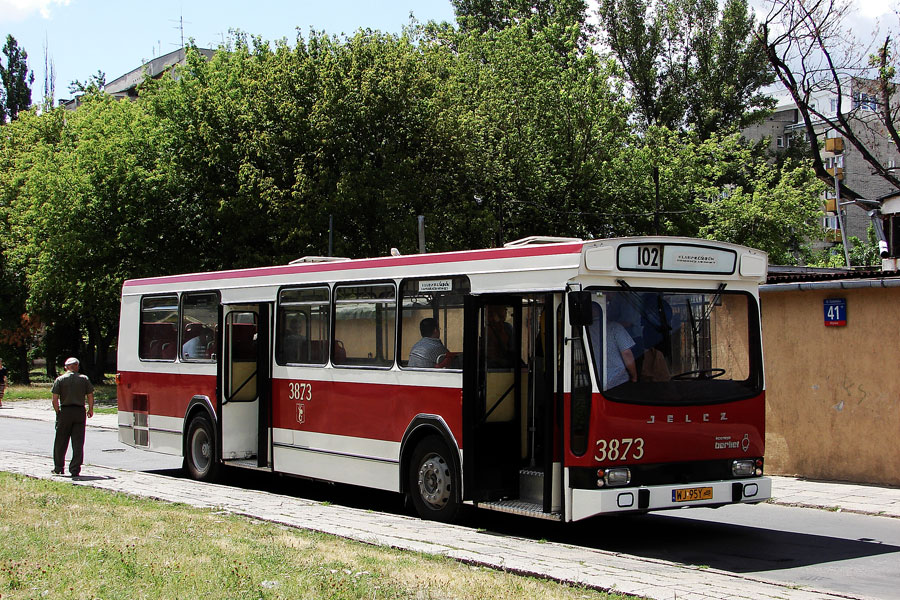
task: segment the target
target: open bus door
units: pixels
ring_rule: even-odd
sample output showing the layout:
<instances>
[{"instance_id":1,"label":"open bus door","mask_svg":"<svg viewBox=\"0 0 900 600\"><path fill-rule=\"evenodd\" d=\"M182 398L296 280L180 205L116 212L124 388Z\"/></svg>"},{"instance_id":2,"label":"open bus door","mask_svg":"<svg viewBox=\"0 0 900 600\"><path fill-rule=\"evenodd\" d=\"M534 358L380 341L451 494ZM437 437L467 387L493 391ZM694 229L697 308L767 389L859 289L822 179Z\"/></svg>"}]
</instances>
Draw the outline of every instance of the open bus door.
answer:
<instances>
[{"instance_id":1,"label":"open bus door","mask_svg":"<svg viewBox=\"0 0 900 600\"><path fill-rule=\"evenodd\" d=\"M228 305L224 307L222 344L223 354L221 364L219 388L220 392L219 416L222 459L233 464L238 462L243 466L266 468L271 466L270 452L271 390L270 367L271 348L270 339L271 305L266 303L247 305Z\"/></svg>"},{"instance_id":2,"label":"open bus door","mask_svg":"<svg viewBox=\"0 0 900 600\"><path fill-rule=\"evenodd\" d=\"M500 510L532 514L557 512L559 491L552 488L554 479L559 482L558 469L554 469L553 446L555 428L554 397L556 360L554 326L554 296L550 294L499 295L467 296L465 300L463 422L464 498Z\"/></svg>"}]
</instances>

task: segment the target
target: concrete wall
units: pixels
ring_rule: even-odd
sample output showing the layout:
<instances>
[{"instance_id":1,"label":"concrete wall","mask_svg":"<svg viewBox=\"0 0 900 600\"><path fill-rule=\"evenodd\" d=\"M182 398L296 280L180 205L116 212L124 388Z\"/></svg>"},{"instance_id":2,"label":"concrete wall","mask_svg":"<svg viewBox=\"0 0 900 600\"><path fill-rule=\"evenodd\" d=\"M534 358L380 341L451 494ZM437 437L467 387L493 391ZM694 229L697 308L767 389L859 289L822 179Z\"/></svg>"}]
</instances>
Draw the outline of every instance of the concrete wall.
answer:
<instances>
[{"instance_id":1,"label":"concrete wall","mask_svg":"<svg viewBox=\"0 0 900 600\"><path fill-rule=\"evenodd\" d=\"M900 288L871 288L798 291L763 291L761 298L767 401L766 469L769 474L797 475L811 478L900 485L900 343ZM825 298L846 298L848 323L843 327L825 327L823 304Z\"/></svg>"}]
</instances>

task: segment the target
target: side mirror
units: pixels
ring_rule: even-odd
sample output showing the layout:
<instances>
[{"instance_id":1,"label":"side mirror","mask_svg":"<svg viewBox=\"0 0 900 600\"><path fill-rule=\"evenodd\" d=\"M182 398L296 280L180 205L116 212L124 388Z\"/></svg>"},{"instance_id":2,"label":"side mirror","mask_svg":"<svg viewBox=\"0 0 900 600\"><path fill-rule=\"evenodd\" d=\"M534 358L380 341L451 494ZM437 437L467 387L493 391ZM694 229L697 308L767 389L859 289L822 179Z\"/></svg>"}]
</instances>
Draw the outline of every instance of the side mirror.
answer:
<instances>
[{"instance_id":1,"label":"side mirror","mask_svg":"<svg viewBox=\"0 0 900 600\"><path fill-rule=\"evenodd\" d=\"M574 328L578 328L591 325L593 320L591 293L584 291L572 291L568 293L568 303L569 319L570 325Z\"/></svg>"}]
</instances>

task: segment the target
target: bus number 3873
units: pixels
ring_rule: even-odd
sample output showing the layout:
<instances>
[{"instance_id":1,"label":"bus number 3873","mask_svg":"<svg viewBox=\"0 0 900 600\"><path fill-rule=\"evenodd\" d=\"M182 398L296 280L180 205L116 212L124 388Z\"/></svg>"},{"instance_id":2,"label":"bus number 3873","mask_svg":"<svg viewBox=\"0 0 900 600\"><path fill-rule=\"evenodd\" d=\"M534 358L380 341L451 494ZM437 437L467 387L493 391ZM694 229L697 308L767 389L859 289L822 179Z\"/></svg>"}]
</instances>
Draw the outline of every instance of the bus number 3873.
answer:
<instances>
[{"instance_id":1,"label":"bus number 3873","mask_svg":"<svg viewBox=\"0 0 900 600\"><path fill-rule=\"evenodd\" d=\"M619 461L625 461L629 459L636 460L640 460L644 455L644 442L643 438L624 438L610 440L600 439L596 441L594 457L597 462L621 460Z\"/></svg>"},{"instance_id":2,"label":"bus number 3873","mask_svg":"<svg viewBox=\"0 0 900 600\"><path fill-rule=\"evenodd\" d=\"M311 384L303 382L291 382L289 385L289 400L294 401L311 401L312 397L311 392Z\"/></svg>"}]
</instances>

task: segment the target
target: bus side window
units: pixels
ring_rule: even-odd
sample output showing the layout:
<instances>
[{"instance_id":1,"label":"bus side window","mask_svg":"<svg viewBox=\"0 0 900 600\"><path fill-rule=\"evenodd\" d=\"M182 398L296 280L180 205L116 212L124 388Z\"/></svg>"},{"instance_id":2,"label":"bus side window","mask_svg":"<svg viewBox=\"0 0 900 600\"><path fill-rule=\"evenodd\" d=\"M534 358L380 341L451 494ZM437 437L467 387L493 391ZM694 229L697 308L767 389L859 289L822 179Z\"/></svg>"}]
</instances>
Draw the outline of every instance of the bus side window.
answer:
<instances>
[{"instance_id":1,"label":"bus side window","mask_svg":"<svg viewBox=\"0 0 900 600\"><path fill-rule=\"evenodd\" d=\"M217 354L215 330L217 326L219 298L217 292L201 292L197 293L187 293L182 296L181 341L181 359L196 362L215 362Z\"/></svg>"},{"instance_id":2,"label":"bus side window","mask_svg":"<svg viewBox=\"0 0 900 600\"><path fill-rule=\"evenodd\" d=\"M463 297L471 290L467 276L455 276L441 279L428 278L403 280L400 287L402 300L400 327L400 367L461 369L461 356L463 341ZM439 337L432 339L425 339L435 335Z\"/></svg>"},{"instance_id":3,"label":"bus side window","mask_svg":"<svg viewBox=\"0 0 900 600\"><path fill-rule=\"evenodd\" d=\"M311 288L285 288L279 294L278 319L276 334L276 359L279 364L295 364L324 365L328 359L328 351L330 320L330 295L328 287L315 287Z\"/></svg>"},{"instance_id":4,"label":"bus side window","mask_svg":"<svg viewBox=\"0 0 900 600\"><path fill-rule=\"evenodd\" d=\"M178 296L174 295L144 297L141 301L141 317L138 355L141 360L174 360L177 340Z\"/></svg>"},{"instance_id":5,"label":"bus side window","mask_svg":"<svg viewBox=\"0 0 900 600\"><path fill-rule=\"evenodd\" d=\"M365 366L388 367L393 366L396 320L396 293L393 283L381 283L377 284L356 284L335 287L335 312L334 339L332 361L335 365L346 366Z\"/></svg>"}]
</instances>

